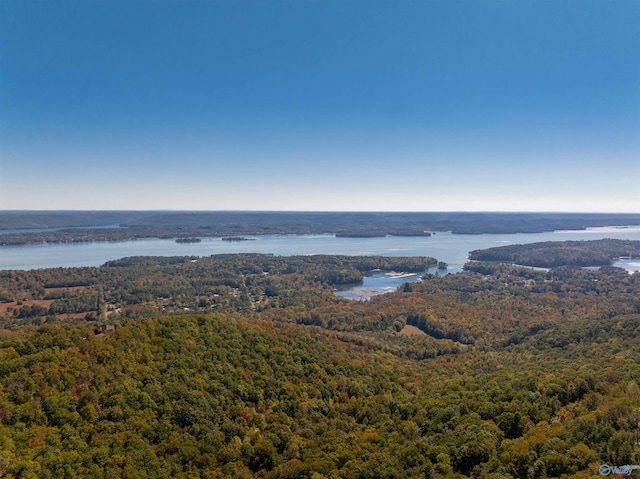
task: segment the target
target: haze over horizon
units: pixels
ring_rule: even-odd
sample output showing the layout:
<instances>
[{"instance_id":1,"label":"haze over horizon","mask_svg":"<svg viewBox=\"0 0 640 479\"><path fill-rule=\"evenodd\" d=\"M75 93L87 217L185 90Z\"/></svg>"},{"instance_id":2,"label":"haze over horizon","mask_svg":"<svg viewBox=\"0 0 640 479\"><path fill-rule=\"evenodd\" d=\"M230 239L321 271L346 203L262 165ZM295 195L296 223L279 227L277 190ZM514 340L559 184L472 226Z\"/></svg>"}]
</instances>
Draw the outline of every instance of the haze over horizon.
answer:
<instances>
[{"instance_id":1,"label":"haze over horizon","mask_svg":"<svg viewBox=\"0 0 640 479\"><path fill-rule=\"evenodd\" d=\"M86 210L423 211L640 212L640 3L634 0L504 2L500 1L292 1L112 1L108 2L9 0L0 3L0 210Z\"/></svg>"}]
</instances>

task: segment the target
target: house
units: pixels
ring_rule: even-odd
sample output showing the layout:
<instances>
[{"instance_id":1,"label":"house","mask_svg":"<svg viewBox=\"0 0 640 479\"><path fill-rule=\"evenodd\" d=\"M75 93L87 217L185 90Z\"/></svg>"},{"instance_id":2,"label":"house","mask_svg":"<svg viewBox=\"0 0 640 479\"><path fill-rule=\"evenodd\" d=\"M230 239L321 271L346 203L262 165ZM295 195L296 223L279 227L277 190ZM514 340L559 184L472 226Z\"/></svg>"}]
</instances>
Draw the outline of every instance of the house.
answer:
<instances>
[{"instance_id":1,"label":"house","mask_svg":"<svg viewBox=\"0 0 640 479\"><path fill-rule=\"evenodd\" d=\"M107 333L113 331L116 327L112 324L107 324L105 325L101 325L94 328L94 333L95 335L106 336Z\"/></svg>"}]
</instances>

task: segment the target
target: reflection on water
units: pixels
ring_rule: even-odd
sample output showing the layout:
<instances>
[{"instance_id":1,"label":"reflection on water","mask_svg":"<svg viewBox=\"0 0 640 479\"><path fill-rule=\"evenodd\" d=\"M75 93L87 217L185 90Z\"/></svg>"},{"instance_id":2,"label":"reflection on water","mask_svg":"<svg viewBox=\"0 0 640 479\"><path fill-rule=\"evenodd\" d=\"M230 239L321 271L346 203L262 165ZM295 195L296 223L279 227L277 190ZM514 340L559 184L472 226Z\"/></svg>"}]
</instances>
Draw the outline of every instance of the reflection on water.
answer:
<instances>
[{"instance_id":1,"label":"reflection on water","mask_svg":"<svg viewBox=\"0 0 640 479\"><path fill-rule=\"evenodd\" d=\"M623 268L627 270L631 274L636 272L640 272L640 258L627 258L625 259L621 259L615 262L612 266Z\"/></svg>"},{"instance_id":2,"label":"reflection on water","mask_svg":"<svg viewBox=\"0 0 640 479\"><path fill-rule=\"evenodd\" d=\"M373 296L395 291L405 283L418 282L425 272L420 273L378 273L364 277L363 282L353 285L344 285L335 292L336 295L349 299L356 300L368 300ZM426 271L429 273L435 273L437 268L433 268ZM444 273L442 270L438 273Z\"/></svg>"}]
</instances>

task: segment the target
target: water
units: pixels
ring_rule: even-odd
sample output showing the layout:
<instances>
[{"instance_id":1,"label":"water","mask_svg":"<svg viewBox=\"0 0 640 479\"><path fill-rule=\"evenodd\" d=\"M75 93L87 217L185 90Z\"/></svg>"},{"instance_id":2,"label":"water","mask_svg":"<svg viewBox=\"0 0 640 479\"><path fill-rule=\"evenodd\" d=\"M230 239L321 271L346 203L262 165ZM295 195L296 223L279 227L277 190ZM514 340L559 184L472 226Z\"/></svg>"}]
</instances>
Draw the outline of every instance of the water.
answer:
<instances>
[{"instance_id":1,"label":"water","mask_svg":"<svg viewBox=\"0 0 640 479\"><path fill-rule=\"evenodd\" d=\"M64 227L34 228L8 229L0 229L0 235L12 234L19 233L29 233L50 232L73 229L114 229L119 228L126 229L118 224L110 224L112 225L92 226L82 226L74 227L70 226Z\"/></svg>"},{"instance_id":2,"label":"water","mask_svg":"<svg viewBox=\"0 0 640 479\"><path fill-rule=\"evenodd\" d=\"M633 259L621 259L615 262L613 265L614 266L626 269L630 274L635 272L640 271L640 258L635 258Z\"/></svg>"},{"instance_id":3,"label":"water","mask_svg":"<svg viewBox=\"0 0 640 479\"><path fill-rule=\"evenodd\" d=\"M358 300L368 300L373 296L397 290L403 283L415 282L419 281L422 275L426 273L446 274L446 271L439 271L434 267L425 272L412 274L400 275L392 273L378 273L365 277L361 283L350 285L345 285L339 288L335 292L336 295L349 299Z\"/></svg>"},{"instance_id":4,"label":"water","mask_svg":"<svg viewBox=\"0 0 640 479\"><path fill-rule=\"evenodd\" d=\"M529 234L500 234L462 235L439 232L430 237L406 237L392 236L373 238L337 238L333 235L284 235L256 236L254 241L229 242L216 238L203 238L202 242L181 244L173 240L151 239L121 242L104 242L69 244L44 244L0 247L0 269L31 269L57 267L98 266L110 260L131 256L206 256L225 253L267 253L286 256L320 254L404 256L430 256L449 264L448 272L459 272L466 261L469 251L511 244L523 244L542 241L587 240L610 238L640 240L640 226L625 228L595 228L579 231L563 231ZM639 260L628 260L625 264L631 267Z\"/></svg>"}]
</instances>

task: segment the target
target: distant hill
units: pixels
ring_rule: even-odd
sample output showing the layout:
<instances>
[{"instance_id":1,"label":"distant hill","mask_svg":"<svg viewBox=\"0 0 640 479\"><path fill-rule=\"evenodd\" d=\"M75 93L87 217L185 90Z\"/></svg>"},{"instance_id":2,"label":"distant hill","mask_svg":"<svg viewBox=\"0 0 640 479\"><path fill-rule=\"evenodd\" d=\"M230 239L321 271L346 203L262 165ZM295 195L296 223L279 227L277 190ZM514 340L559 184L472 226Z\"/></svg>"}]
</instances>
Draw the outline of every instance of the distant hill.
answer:
<instances>
[{"instance_id":1,"label":"distant hill","mask_svg":"<svg viewBox=\"0 0 640 479\"><path fill-rule=\"evenodd\" d=\"M0 229L27 229L81 227L93 227L120 224L138 220L145 216L158 214L155 212L146 212L140 211L136 212L120 211L0 211Z\"/></svg>"},{"instance_id":2,"label":"distant hill","mask_svg":"<svg viewBox=\"0 0 640 479\"><path fill-rule=\"evenodd\" d=\"M0 211L0 229L95 227L115 224L138 229L153 228L152 235L172 235L179 229L202 230L202 234L215 235L287 233L296 234L320 233L369 235L402 234L414 235L432 231L448 231L465 234L498 233L532 233L557 230L577 230L589 227L640 225L640 214L527 213L403 212L316 212L200 211Z\"/></svg>"}]
</instances>

